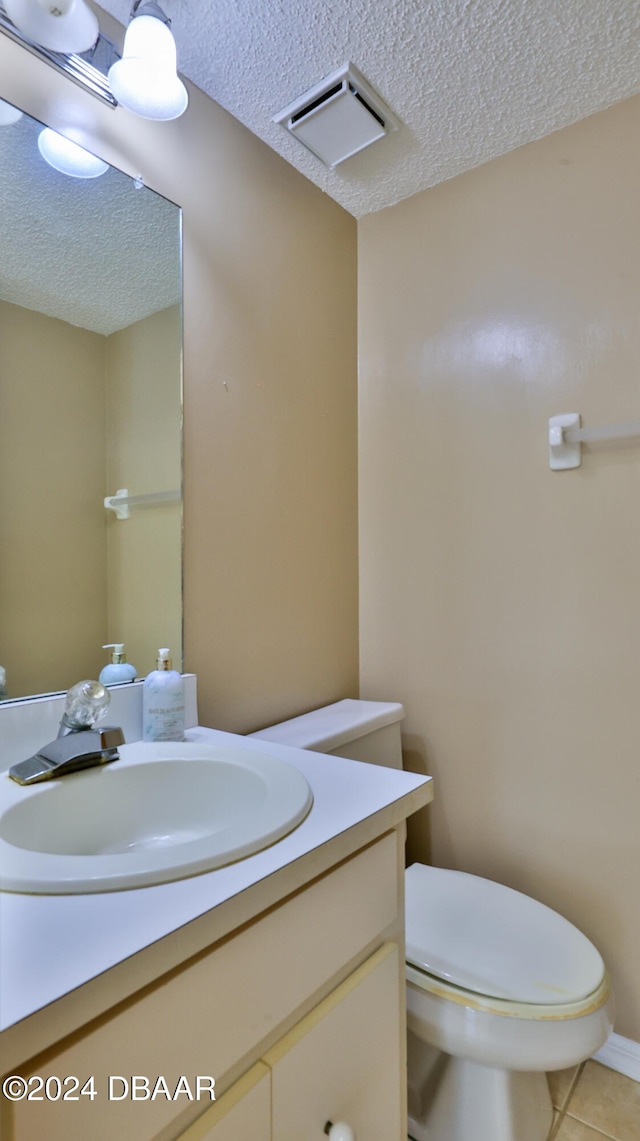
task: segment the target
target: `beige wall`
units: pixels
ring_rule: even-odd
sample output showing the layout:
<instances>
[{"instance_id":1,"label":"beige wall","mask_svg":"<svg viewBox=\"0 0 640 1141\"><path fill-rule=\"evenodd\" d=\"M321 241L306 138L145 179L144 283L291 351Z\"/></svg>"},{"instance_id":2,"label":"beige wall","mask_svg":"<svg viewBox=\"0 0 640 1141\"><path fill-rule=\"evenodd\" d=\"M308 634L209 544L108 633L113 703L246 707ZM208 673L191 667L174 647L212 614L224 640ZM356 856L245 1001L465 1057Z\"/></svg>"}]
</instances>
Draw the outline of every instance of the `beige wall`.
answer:
<instances>
[{"instance_id":1,"label":"beige wall","mask_svg":"<svg viewBox=\"0 0 640 1141\"><path fill-rule=\"evenodd\" d=\"M362 696L402 700L406 704L409 764L425 764L438 782L431 814L433 862L487 875L530 893L563 912L596 941L613 972L618 1001L617 1032L640 1040L640 915L634 883L640 852L640 605L639 442L585 447L581 469L553 474L547 464L546 421L553 413L579 411L586 426L640 418L640 146L640 99L636 98L372 217L360 224Z\"/></svg>"},{"instance_id":2,"label":"beige wall","mask_svg":"<svg viewBox=\"0 0 640 1141\"><path fill-rule=\"evenodd\" d=\"M241 732L357 691L356 227L353 219L200 92L190 87L191 101L186 116L172 123L143 122L121 109L111 110L0 36L0 97L12 99L33 115L74 133L78 140L183 207L184 265L185 508L185 667L198 673L202 723Z\"/></svg>"},{"instance_id":3,"label":"beige wall","mask_svg":"<svg viewBox=\"0 0 640 1141\"><path fill-rule=\"evenodd\" d=\"M65 688L99 670L107 626L106 601L106 538L103 500L105 477L105 407L104 336L0 300L0 662L7 670L7 687L10 698Z\"/></svg>"},{"instance_id":4,"label":"beige wall","mask_svg":"<svg viewBox=\"0 0 640 1141\"><path fill-rule=\"evenodd\" d=\"M132 496L181 489L181 313L178 305L148 317L106 337L107 438L106 443L107 495L125 487ZM109 511L107 518L108 574L108 642L126 642L127 661L135 665L141 677L154 668L158 646L170 646L177 669L182 662L181 548L182 514L180 502L168 502L132 510L130 520L119 520Z\"/></svg>"}]
</instances>

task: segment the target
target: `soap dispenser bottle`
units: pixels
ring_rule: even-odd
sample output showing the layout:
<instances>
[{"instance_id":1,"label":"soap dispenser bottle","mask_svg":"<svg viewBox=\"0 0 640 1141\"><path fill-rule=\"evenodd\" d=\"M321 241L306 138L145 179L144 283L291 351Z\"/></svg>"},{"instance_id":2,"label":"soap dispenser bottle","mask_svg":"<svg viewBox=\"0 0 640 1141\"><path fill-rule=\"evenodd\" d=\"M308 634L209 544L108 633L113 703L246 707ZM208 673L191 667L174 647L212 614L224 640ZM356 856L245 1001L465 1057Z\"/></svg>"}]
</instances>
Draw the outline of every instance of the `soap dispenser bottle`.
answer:
<instances>
[{"instance_id":1,"label":"soap dispenser bottle","mask_svg":"<svg viewBox=\"0 0 640 1141\"><path fill-rule=\"evenodd\" d=\"M159 648L155 670L148 674L143 684L143 741L184 741L184 684L181 674L172 668L172 661L169 648Z\"/></svg>"},{"instance_id":2,"label":"soap dispenser bottle","mask_svg":"<svg viewBox=\"0 0 640 1141\"><path fill-rule=\"evenodd\" d=\"M101 671L99 675L99 680L103 685L114 684L133 681L137 676L137 672L134 666L127 663L124 648L124 644L105 644L102 649L112 649L111 661Z\"/></svg>"}]
</instances>

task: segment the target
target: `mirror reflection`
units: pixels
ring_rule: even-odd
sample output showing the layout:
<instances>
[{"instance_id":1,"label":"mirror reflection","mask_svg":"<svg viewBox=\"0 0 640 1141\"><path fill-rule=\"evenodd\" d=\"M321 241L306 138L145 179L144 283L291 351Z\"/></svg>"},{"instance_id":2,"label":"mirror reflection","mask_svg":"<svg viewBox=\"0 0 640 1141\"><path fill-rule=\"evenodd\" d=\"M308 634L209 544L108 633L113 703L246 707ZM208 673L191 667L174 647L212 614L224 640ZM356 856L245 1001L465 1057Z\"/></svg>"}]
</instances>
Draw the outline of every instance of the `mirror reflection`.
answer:
<instances>
[{"instance_id":1,"label":"mirror reflection","mask_svg":"<svg viewBox=\"0 0 640 1141\"><path fill-rule=\"evenodd\" d=\"M68 177L44 162L37 144L43 126L25 115L0 114L0 665L7 675L0 699L63 690L84 677L96 677L110 658L105 643L124 643L128 660L142 677L153 667L158 646L171 646L175 667L182 668L181 538L181 264L179 208L110 166L97 178ZM131 505L126 520L105 508L104 498L125 489L131 497L149 497Z\"/></svg>"}]
</instances>

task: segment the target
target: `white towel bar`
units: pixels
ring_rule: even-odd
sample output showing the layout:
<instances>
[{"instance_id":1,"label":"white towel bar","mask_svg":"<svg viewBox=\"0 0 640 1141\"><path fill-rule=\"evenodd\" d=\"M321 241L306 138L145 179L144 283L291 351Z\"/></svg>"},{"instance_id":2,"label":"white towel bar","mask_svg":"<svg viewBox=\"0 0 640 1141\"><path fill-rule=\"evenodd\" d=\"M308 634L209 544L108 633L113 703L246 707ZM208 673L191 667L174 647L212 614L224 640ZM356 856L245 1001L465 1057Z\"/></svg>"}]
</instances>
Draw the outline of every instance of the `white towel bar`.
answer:
<instances>
[{"instance_id":1,"label":"white towel bar","mask_svg":"<svg viewBox=\"0 0 640 1141\"><path fill-rule=\"evenodd\" d=\"M130 496L127 489L119 489L115 495L104 498L104 507L115 512L116 518L122 520L130 517L130 508L143 507L171 501L180 501L182 497L180 490L174 490Z\"/></svg>"}]
</instances>

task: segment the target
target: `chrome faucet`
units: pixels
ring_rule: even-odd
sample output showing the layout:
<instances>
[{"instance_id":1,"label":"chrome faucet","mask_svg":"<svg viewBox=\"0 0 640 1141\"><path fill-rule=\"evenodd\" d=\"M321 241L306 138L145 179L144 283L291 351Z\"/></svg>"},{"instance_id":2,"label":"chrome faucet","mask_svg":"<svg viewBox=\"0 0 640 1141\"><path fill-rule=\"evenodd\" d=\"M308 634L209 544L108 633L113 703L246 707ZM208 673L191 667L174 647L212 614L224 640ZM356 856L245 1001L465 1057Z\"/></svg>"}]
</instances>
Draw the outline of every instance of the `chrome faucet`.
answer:
<instances>
[{"instance_id":1,"label":"chrome faucet","mask_svg":"<svg viewBox=\"0 0 640 1141\"><path fill-rule=\"evenodd\" d=\"M9 776L19 784L26 785L55 778L86 768L108 763L119 759L118 746L124 744L124 735L121 728L111 727L95 728L96 724L105 714L110 702L110 694L102 684L96 681L87 680L78 683L69 690L57 738L40 749L31 757L9 768Z\"/></svg>"}]
</instances>

